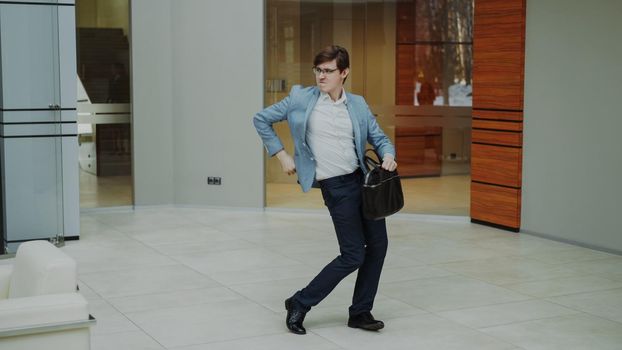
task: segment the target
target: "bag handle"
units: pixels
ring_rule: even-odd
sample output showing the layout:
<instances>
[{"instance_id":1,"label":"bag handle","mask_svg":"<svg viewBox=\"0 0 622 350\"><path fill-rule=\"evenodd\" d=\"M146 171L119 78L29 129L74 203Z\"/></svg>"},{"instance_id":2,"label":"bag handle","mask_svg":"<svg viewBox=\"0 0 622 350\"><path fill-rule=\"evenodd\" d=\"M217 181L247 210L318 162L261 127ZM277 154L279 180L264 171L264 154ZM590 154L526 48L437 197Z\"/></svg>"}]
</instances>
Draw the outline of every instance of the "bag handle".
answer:
<instances>
[{"instance_id":1,"label":"bag handle","mask_svg":"<svg viewBox=\"0 0 622 350\"><path fill-rule=\"evenodd\" d=\"M372 170L381 166L381 163L372 158L366 155L368 154L366 153L373 152L376 156L379 161L381 159L378 153L373 149L367 149L364 154L364 162L367 167L368 170Z\"/></svg>"}]
</instances>

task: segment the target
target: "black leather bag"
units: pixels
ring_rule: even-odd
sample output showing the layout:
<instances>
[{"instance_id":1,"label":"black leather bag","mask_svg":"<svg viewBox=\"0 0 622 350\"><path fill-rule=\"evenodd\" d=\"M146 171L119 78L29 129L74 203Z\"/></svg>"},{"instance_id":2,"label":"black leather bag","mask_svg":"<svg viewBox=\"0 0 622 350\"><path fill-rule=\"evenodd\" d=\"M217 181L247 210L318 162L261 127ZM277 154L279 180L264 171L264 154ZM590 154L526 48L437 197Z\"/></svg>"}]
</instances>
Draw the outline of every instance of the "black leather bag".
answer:
<instances>
[{"instance_id":1,"label":"black leather bag","mask_svg":"<svg viewBox=\"0 0 622 350\"><path fill-rule=\"evenodd\" d=\"M367 219L376 220L384 218L397 212L403 208L404 201L400 178L397 171L388 171L382 168L380 163L366 154L371 151L375 153L375 151L370 149L365 154L365 163L368 169L364 179L362 190L362 202L363 214ZM381 159L377 153L378 159Z\"/></svg>"}]
</instances>

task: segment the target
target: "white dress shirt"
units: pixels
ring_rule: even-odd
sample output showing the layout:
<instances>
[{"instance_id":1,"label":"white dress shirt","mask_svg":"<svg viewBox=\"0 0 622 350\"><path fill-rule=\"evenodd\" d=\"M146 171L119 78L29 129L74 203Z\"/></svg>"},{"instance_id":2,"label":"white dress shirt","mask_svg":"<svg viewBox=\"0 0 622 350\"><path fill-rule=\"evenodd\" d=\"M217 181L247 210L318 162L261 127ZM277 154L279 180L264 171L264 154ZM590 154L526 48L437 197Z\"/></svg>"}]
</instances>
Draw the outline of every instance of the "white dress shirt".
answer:
<instances>
[{"instance_id":1,"label":"white dress shirt","mask_svg":"<svg viewBox=\"0 0 622 350\"><path fill-rule=\"evenodd\" d=\"M306 137L309 146L315 158L316 164L316 179L321 180L336 176L352 173L359 167L355 149L354 136L352 124L347 108L347 101L345 91L343 90L339 100L333 101L327 93L322 92L309 118Z\"/></svg>"}]
</instances>

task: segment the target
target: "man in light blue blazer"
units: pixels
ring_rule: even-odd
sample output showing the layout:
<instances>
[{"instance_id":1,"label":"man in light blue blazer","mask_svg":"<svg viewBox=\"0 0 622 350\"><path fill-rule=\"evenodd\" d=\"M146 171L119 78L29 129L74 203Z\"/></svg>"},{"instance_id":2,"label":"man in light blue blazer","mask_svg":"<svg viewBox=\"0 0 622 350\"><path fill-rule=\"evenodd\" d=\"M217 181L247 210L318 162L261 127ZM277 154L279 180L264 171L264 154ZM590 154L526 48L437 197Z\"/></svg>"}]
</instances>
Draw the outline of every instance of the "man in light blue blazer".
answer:
<instances>
[{"instance_id":1,"label":"man in light blue blazer","mask_svg":"<svg viewBox=\"0 0 622 350\"><path fill-rule=\"evenodd\" d=\"M387 234L385 220L366 220L361 213L361 186L366 167L364 163L364 153L368 141L382 157L382 167L391 171L396 170L395 149L377 123L363 97L345 92L343 85L349 73L349 55L345 48L330 45L315 56L313 70L318 86L308 87L294 86L287 98L255 114L253 121L269 155L278 157L284 172L290 175L297 174L299 183L305 193L313 186L319 186L333 221L341 254L331 262L306 286L284 301L287 310L286 325L291 332L298 334L306 334L303 323L306 313L328 295L344 277L358 269L358 274L349 313L348 326L374 331L384 328L384 322L374 319L371 313L387 248ZM294 143L294 157L289 156L271 124L287 120Z\"/></svg>"}]
</instances>

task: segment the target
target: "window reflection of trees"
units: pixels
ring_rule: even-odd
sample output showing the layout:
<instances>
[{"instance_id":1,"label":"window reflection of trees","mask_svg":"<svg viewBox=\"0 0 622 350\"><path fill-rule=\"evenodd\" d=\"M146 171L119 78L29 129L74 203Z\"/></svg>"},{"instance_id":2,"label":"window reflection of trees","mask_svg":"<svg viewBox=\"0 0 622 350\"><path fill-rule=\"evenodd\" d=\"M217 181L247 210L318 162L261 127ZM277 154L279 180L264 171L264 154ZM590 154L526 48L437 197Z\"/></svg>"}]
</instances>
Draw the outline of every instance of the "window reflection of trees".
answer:
<instances>
[{"instance_id":1,"label":"window reflection of trees","mask_svg":"<svg viewBox=\"0 0 622 350\"><path fill-rule=\"evenodd\" d=\"M472 84L472 49L474 0L415 0L414 8L415 30L414 40L415 48L415 71L418 89L424 99L426 95L425 90L429 83L434 88L435 96L442 96L443 105L470 105L470 93L468 101L449 100L449 89L453 86L455 91L460 90L465 94L469 91ZM426 100L418 104L428 104Z\"/></svg>"}]
</instances>

